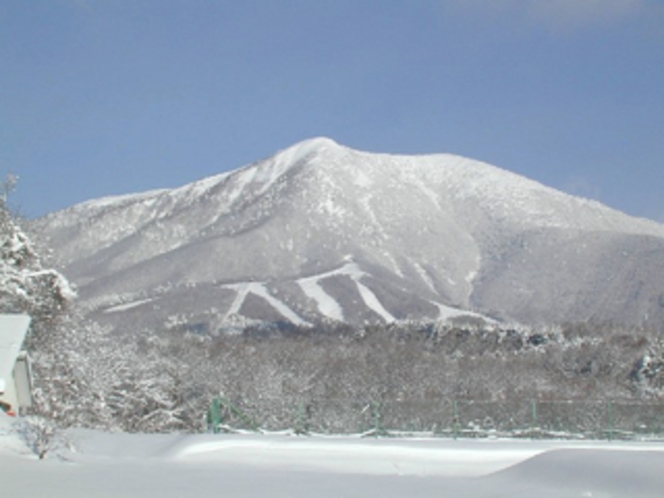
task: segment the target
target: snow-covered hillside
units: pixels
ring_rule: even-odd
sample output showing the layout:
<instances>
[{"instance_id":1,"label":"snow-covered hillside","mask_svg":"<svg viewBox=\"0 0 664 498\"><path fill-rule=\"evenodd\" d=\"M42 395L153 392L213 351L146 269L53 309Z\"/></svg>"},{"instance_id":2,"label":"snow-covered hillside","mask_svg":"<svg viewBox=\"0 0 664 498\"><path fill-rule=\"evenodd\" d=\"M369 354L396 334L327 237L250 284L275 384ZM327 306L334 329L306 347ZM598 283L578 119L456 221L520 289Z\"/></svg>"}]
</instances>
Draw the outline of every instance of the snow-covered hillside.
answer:
<instances>
[{"instance_id":1,"label":"snow-covered hillside","mask_svg":"<svg viewBox=\"0 0 664 498\"><path fill-rule=\"evenodd\" d=\"M90 201L39 219L34 226L61 260L65 274L79 286L82 302L97 320L115 327L161 327L176 323L213 331L233 323L247 323L253 320L310 324L323 320L339 320L357 324L408 319L433 320L471 312L530 322L609 320L630 323L660 322L664 317L664 241L664 226L647 220L632 218L593 201L570 196L491 165L452 155L400 156L355 151L326 138L314 138L295 145L249 166L174 189Z\"/></svg>"}]
</instances>

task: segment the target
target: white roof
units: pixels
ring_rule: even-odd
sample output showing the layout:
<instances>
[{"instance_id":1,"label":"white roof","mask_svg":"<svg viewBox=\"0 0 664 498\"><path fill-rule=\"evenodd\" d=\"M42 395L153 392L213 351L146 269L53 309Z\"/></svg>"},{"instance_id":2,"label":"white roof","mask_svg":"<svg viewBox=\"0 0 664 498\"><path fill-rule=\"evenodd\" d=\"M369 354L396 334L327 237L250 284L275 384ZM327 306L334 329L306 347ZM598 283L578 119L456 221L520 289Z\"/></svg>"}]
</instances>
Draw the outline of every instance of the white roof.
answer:
<instances>
[{"instance_id":1,"label":"white roof","mask_svg":"<svg viewBox=\"0 0 664 498\"><path fill-rule=\"evenodd\" d=\"M0 314L0 392L4 392L6 384L11 378L12 372L30 324L31 317L27 315L14 315Z\"/></svg>"}]
</instances>

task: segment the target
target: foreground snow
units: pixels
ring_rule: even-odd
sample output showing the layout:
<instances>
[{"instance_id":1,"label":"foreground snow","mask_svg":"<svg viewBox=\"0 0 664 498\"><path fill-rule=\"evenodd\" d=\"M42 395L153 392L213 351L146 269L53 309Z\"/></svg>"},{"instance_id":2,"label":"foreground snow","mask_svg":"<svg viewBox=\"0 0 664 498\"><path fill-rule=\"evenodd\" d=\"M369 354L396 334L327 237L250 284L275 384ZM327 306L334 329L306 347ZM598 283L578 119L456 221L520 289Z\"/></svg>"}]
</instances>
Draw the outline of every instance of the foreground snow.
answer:
<instances>
[{"instance_id":1,"label":"foreground snow","mask_svg":"<svg viewBox=\"0 0 664 498\"><path fill-rule=\"evenodd\" d=\"M71 498L108 497L177 498L189 496L260 497L355 497L378 496L385 498L409 496L464 497L511 497L530 496L559 498L566 497L661 497L664 489L664 443L553 442L493 440L461 441L438 439L372 439L348 437L299 437L284 435L134 435L79 431L68 433L72 448L51 453L50 458L40 461L21 443L20 438L0 426L0 464L3 492L16 497L63 497Z\"/></svg>"}]
</instances>

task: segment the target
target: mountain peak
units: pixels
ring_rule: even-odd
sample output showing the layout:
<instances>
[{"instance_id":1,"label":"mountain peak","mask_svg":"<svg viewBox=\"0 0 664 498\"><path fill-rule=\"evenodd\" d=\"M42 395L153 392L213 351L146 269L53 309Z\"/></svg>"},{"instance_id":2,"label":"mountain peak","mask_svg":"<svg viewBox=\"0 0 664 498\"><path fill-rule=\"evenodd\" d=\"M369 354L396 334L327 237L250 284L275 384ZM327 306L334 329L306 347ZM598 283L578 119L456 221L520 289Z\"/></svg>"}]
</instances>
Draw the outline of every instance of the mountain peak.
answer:
<instances>
[{"instance_id":1,"label":"mountain peak","mask_svg":"<svg viewBox=\"0 0 664 498\"><path fill-rule=\"evenodd\" d=\"M342 148L338 143L331 139L326 137L315 137L304 140L278 152L276 156L282 163L295 164L305 157L318 154L323 151L327 151Z\"/></svg>"},{"instance_id":2,"label":"mountain peak","mask_svg":"<svg viewBox=\"0 0 664 498\"><path fill-rule=\"evenodd\" d=\"M331 148L340 147L340 145L334 140L328 137L318 136L314 137L300 141L289 148L305 148L309 150L315 150L327 148Z\"/></svg>"}]
</instances>

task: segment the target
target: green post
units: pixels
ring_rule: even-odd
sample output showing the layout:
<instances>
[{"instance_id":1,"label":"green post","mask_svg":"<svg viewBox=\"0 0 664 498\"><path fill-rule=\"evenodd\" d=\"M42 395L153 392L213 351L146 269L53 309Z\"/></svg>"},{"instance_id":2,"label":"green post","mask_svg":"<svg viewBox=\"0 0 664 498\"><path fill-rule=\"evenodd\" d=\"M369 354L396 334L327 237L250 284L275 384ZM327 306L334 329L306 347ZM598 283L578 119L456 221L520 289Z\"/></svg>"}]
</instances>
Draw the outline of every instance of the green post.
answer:
<instances>
[{"instance_id":1,"label":"green post","mask_svg":"<svg viewBox=\"0 0 664 498\"><path fill-rule=\"evenodd\" d=\"M214 398L208 411L208 415L207 419L208 423L208 428L212 430L215 434L219 432L219 427L221 423L221 409L220 402L219 398Z\"/></svg>"},{"instance_id":2,"label":"green post","mask_svg":"<svg viewBox=\"0 0 664 498\"><path fill-rule=\"evenodd\" d=\"M455 441L458 438L459 432L459 415L458 404L456 400L454 400L453 403L453 412L454 416L453 423L453 437Z\"/></svg>"},{"instance_id":3,"label":"green post","mask_svg":"<svg viewBox=\"0 0 664 498\"><path fill-rule=\"evenodd\" d=\"M298 404L297 420L296 422L295 433L299 435L305 435L309 434L308 410L301 400Z\"/></svg>"},{"instance_id":4,"label":"green post","mask_svg":"<svg viewBox=\"0 0 664 498\"><path fill-rule=\"evenodd\" d=\"M609 400L607 403L607 411L608 433L608 440L611 441L613 440L613 433L614 429L613 424L612 402Z\"/></svg>"},{"instance_id":5,"label":"green post","mask_svg":"<svg viewBox=\"0 0 664 498\"><path fill-rule=\"evenodd\" d=\"M535 431L538 427L538 420L537 401L532 399L531 404L532 425L531 429L534 436Z\"/></svg>"},{"instance_id":6,"label":"green post","mask_svg":"<svg viewBox=\"0 0 664 498\"><path fill-rule=\"evenodd\" d=\"M374 437L378 437L384 434L384 430L382 424L380 409L380 402L374 402L373 405L374 427Z\"/></svg>"}]
</instances>

